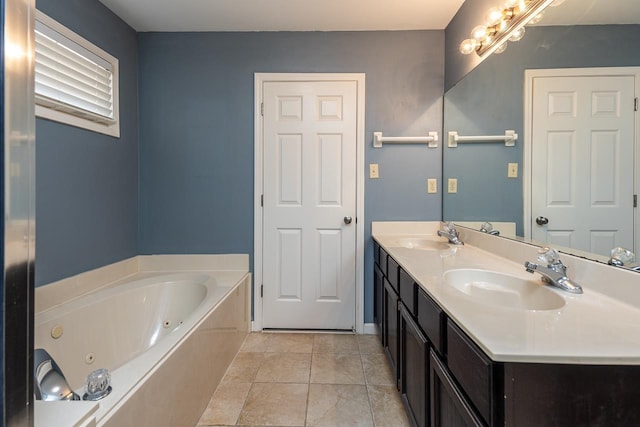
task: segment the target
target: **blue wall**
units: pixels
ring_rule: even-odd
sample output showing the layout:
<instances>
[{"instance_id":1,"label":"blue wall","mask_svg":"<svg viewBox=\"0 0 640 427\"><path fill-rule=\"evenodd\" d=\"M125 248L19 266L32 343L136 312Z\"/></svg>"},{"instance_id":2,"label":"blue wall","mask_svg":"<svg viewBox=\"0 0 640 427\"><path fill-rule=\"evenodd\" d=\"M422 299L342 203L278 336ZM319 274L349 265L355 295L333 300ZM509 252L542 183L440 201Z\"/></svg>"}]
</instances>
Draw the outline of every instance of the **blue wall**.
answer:
<instances>
[{"instance_id":1,"label":"blue wall","mask_svg":"<svg viewBox=\"0 0 640 427\"><path fill-rule=\"evenodd\" d=\"M137 33L97 0L36 0L38 9L119 59L120 75L120 104L121 138L116 138L41 119L36 119L36 286L108 264L136 255L138 247L138 128Z\"/></svg>"},{"instance_id":2,"label":"blue wall","mask_svg":"<svg viewBox=\"0 0 640 427\"><path fill-rule=\"evenodd\" d=\"M379 163L381 179L365 182L366 276L366 322L372 322L372 249L369 224L374 220L439 220L441 215L441 196L425 194L427 177L441 177L441 149L428 150L423 146L389 146L379 150L371 148L372 132L380 130L389 135L415 135L441 129L444 74L443 31L400 31L396 32L218 33L139 33L140 91L140 252L145 254L162 253L253 253L254 131L254 72L366 72L366 163Z\"/></svg>"},{"instance_id":3,"label":"blue wall","mask_svg":"<svg viewBox=\"0 0 640 427\"><path fill-rule=\"evenodd\" d=\"M478 65L482 61L479 56L474 54L468 55L462 55L459 51L459 46L462 41L469 38L471 30L478 25L482 24L489 9L500 4L500 2L493 0L466 0L445 29L445 91L449 89L454 85Z\"/></svg>"},{"instance_id":4,"label":"blue wall","mask_svg":"<svg viewBox=\"0 0 640 427\"><path fill-rule=\"evenodd\" d=\"M640 25L607 25L609 26L534 27L528 28L525 37L517 43L510 43L509 47L503 54L490 56L448 92L445 97L444 132L455 130L462 134L501 134L506 129L514 129L521 137L514 148L498 144L472 144L444 150L444 179L451 177L459 178L458 193L444 195L443 218L453 220L474 220L517 221L518 235L523 235L522 213L523 201L521 172L518 179L507 179L507 162L517 162L522 167L522 151L524 88L524 70L529 69L616 66L640 66L640 50L629 40L640 40Z\"/></svg>"}]
</instances>

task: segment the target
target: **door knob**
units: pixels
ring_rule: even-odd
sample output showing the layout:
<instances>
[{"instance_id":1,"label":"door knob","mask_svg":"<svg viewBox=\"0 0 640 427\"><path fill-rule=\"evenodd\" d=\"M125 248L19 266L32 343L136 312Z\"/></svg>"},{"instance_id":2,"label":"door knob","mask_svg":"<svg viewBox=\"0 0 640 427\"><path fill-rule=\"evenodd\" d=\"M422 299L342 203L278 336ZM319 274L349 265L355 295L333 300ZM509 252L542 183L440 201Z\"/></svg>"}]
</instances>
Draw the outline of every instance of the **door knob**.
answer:
<instances>
[{"instance_id":1,"label":"door knob","mask_svg":"<svg viewBox=\"0 0 640 427\"><path fill-rule=\"evenodd\" d=\"M352 217L350 216L345 216L344 219L344 223L348 225L349 223L350 225L352 221Z\"/></svg>"},{"instance_id":2,"label":"door knob","mask_svg":"<svg viewBox=\"0 0 640 427\"><path fill-rule=\"evenodd\" d=\"M541 226L544 225L548 224L549 221L548 218L540 216L536 218L536 223Z\"/></svg>"}]
</instances>

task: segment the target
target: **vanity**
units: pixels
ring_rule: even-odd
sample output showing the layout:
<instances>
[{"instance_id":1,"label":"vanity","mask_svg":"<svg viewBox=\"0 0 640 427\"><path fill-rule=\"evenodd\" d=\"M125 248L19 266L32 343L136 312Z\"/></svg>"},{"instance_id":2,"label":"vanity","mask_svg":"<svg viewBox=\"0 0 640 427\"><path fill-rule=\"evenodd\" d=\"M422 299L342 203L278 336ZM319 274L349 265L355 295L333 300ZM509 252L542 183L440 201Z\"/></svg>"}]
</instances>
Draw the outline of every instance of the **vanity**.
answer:
<instances>
[{"instance_id":1,"label":"vanity","mask_svg":"<svg viewBox=\"0 0 640 427\"><path fill-rule=\"evenodd\" d=\"M524 261L535 261L537 247L527 243L495 237L469 229L460 229L461 245L452 245L436 234L440 222L373 222L372 229L374 244L374 315L390 365L410 419L415 426L640 426L640 301L624 297L637 281L637 273L610 267L569 255L561 255L572 278L584 288L584 294L574 294L542 284L539 274L529 274L524 267Z\"/></svg>"}]
</instances>

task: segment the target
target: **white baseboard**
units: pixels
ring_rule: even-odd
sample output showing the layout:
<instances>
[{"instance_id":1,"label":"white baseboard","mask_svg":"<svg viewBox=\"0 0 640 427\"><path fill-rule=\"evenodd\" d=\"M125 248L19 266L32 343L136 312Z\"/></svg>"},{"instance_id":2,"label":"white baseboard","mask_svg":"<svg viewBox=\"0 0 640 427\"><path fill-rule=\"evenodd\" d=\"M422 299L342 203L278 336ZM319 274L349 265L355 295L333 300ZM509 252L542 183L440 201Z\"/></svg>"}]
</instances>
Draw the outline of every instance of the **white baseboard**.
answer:
<instances>
[{"instance_id":1,"label":"white baseboard","mask_svg":"<svg viewBox=\"0 0 640 427\"><path fill-rule=\"evenodd\" d=\"M364 325L363 334L378 335L379 335L378 329L376 324L374 323L365 323Z\"/></svg>"}]
</instances>

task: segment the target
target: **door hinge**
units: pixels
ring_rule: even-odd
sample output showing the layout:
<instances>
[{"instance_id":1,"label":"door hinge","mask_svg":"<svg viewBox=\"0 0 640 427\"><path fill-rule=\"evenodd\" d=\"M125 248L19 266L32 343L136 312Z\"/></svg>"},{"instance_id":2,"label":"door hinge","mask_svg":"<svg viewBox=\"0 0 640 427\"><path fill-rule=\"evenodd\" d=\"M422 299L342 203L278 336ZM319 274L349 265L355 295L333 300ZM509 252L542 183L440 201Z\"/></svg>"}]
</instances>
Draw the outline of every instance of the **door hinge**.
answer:
<instances>
[{"instance_id":1,"label":"door hinge","mask_svg":"<svg viewBox=\"0 0 640 427\"><path fill-rule=\"evenodd\" d=\"M635 98L634 99L634 111L638 111L638 97L637 97Z\"/></svg>"},{"instance_id":2,"label":"door hinge","mask_svg":"<svg viewBox=\"0 0 640 427\"><path fill-rule=\"evenodd\" d=\"M264 288L263 284L261 284L260 295L261 298L263 298L263 288Z\"/></svg>"},{"instance_id":3,"label":"door hinge","mask_svg":"<svg viewBox=\"0 0 640 427\"><path fill-rule=\"evenodd\" d=\"M261 207L265 206L264 205L264 196L262 193L261 198Z\"/></svg>"},{"instance_id":4,"label":"door hinge","mask_svg":"<svg viewBox=\"0 0 640 427\"><path fill-rule=\"evenodd\" d=\"M634 194L633 197L633 207L636 208L637 208L637 195Z\"/></svg>"},{"instance_id":5,"label":"door hinge","mask_svg":"<svg viewBox=\"0 0 640 427\"><path fill-rule=\"evenodd\" d=\"M261 111L261 116L264 116L264 104L262 101L260 109Z\"/></svg>"}]
</instances>

